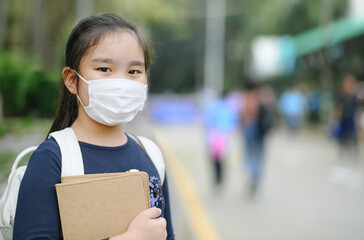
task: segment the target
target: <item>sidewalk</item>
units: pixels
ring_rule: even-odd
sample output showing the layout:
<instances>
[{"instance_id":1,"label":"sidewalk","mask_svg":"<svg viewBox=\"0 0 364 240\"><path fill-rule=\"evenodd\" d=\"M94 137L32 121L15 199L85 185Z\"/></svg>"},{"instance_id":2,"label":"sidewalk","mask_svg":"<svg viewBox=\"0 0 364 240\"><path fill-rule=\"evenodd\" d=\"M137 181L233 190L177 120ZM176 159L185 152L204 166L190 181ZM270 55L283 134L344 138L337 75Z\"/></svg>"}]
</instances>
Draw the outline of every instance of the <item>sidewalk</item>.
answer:
<instances>
[{"instance_id":1,"label":"sidewalk","mask_svg":"<svg viewBox=\"0 0 364 240\"><path fill-rule=\"evenodd\" d=\"M188 126L156 126L192 177L209 216L220 238L226 240L233 240L244 239L248 240L263 239L271 240L294 239L346 239L355 240L364 239L364 174L363 153L361 153L358 160L338 159L336 144L328 140L321 132L309 131L302 131L296 136L289 134L283 129L276 131L270 138L268 144L264 183L261 190L256 198L250 198L247 193L246 186L246 179L243 173L241 157L243 153L242 142L237 131L232 138L230 144L231 153L225 164L225 187L218 192L213 191L211 172L211 167L205 154L203 132L197 124Z\"/></svg>"}]
</instances>

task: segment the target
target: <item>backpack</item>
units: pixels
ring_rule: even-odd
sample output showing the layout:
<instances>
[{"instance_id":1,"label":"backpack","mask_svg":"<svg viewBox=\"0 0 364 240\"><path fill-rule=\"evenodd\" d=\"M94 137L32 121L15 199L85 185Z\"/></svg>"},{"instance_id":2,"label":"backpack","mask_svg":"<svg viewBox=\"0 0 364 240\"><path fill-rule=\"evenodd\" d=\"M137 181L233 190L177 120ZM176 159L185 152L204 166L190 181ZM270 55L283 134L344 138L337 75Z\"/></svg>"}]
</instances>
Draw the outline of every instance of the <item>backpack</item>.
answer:
<instances>
[{"instance_id":1,"label":"backpack","mask_svg":"<svg viewBox=\"0 0 364 240\"><path fill-rule=\"evenodd\" d=\"M261 104L259 107L258 112L257 121L258 131L260 136L263 137L273 128L274 124L274 119L272 114L269 109L265 106Z\"/></svg>"},{"instance_id":2,"label":"backpack","mask_svg":"<svg viewBox=\"0 0 364 240\"><path fill-rule=\"evenodd\" d=\"M26 169L26 166L17 167L24 156L36 150L38 146L33 146L25 149L17 156L13 164L6 188L4 193L0 200L0 240L11 240L13 236L13 229L18 195L21 182ZM51 133L49 137L53 137L60 148L61 154L62 167L61 172L62 176L80 175L84 175L84 170L82 156L78 141L72 128L67 128L63 130ZM135 140L138 144L147 154L154 164L159 174L162 186L165 178L165 166L162 153L158 146L152 141L145 137L128 134L128 136Z\"/></svg>"}]
</instances>

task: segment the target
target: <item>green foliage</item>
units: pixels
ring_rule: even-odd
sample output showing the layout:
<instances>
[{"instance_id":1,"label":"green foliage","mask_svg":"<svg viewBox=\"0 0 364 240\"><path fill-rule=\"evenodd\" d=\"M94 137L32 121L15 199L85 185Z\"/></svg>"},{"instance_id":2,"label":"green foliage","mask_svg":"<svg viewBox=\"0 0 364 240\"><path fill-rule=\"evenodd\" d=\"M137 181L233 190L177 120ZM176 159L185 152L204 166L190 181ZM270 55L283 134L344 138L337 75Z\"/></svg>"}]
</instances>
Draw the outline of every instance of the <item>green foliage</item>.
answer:
<instances>
[{"instance_id":1,"label":"green foliage","mask_svg":"<svg viewBox=\"0 0 364 240\"><path fill-rule=\"evenodd\" d=\"M171 34L170 37L186 37L191 33L184 19L187 13L193 12L193 8L188 8L188 4L192 2L191 0L176 0L172 1L158 0L149 1L141 0L126 1L114 0L109 0L106 5L104 1L95 1L97 12L113 12L119 14L128 18L139 26L144 26L146 31L150 30L150 28L155 28L168 30Z\"/></svg>"},{"instance_id":2,"label":"green foliage","mask_svg":"<svg viewBox=\"0 0 364 240\"><path fill-rule=\"evenodd\" d=\"M55 113L57 103L58 103L60 80L57 72L47 72L38 70L33 72L31 76L29 87L26 97L26 112L34 116L47 117L53 117Z\"/></svg>"},{"instance_id":3,"label":"green foliage","mask_svg":"<svg viewBox=\"0 0 364 240\"><path fill-rule=\"evenodd\" d=\"M51 127L52 121L53 120L46 118L36 118L29 116L25 116L23 117L7 118L3 121L4 133L12 135L20 136L26 134L30 136L33 134L40 134L38 133L44 134L45 137Z\"/></svg>"},{"instance_id":4,"label":"green foliage","mask_svg":"<svg viewBox=\"0 0 364 240\"><path fill-rule=\"evenodd\" d=\"M5 126L4 122L0 120L0 136L4 135L5 133Z\"/></svg>"},{"instance_id":5,"label":"green foliage","mask_svg":"<svg viewBox=\"0 0 364 240\"><path fill-rule=\"evenodd\" d=\"M20 54L5 52L0 52L0 90L3 97L4 107L4 111L5 115L10 114L20 114L24 109L25 105L25 101L26 91L29 87L30 77L32 70L34 67L33 61L25 59Z\"/></svg>"},{"instance_id":6,"label":"green foliage","mask_svg":"<svg viewBox=\"0 0 364 240\"><path fill-rule=\"evenodd\" d=\"M3 107L5 116L17 116L36 112L35 113L40 116L49 116L52 111L52 104L54 96L54 91L56 83L55 75L52 73L45 72L38 70L37 63L38 61L34 58L28 58L16 52L0 52L0 89L3 99ZM38 113L33 110L35 109L40 109Z\"/></svg>"},{"instance_id":7,"label":"green foliage","mask_svg":"<svg viewBox=\"0 0 364 240\"><path fill-rule=\"evenodd\" d=\"M8 177L9 176L12 164L15 159L15 155L14 154L6 153L0 153L0 183L3 183Z\"/></svg>"},{"instance_id":8,"label":"green foliage","mask_svg":"<svg viewBox=\"0 0 364 240\"><path fill-rule=\"evenodd\" d=\"M240 85L239 83L244 75L249 75L249 64L251 60L251 44L253 39L258 36L265 35L281 36L288 35L295 35L324 24L328 21L333 21L345 16L347 12L348 1L338 0L273 0L269 1L253 0L242 1L236 0L227 0L226 36L227 50L233 45L230 43L240 43L243 50L242 58L226 58L225 69L225 84L226 90L231 90ZM322 66L317 63L322 56L318 55L314 56L316 65L295 74L315 76L313 77L319 82L319 75L322 70ZM349 63L348 59L352 59L354 55L347 55L344 59ZM284 87L290 79L281 79ZM278 79L271 79L270 85Z\"/></svg>"},{"instance_id":9,"label":"green foliage","mask_svg":"<svg viewBox=\"0 0 364 240\"><path fill-rule=\"evenodd\" d=\"M62 62L67 38L77 19L74 0L53 1L42 1L37 4L32 1L14 0L9 2L9 16L4 49L11 51L18 49L27 54L37 52L41 66L37 66L38 59L29 59L14 53L0 53L0 92L4 94L5 114L9 116L27 114L43 116L51 116L54 110L54 98L58 77L53 73L39 69L55 69ZM157 58L154 62L151 69L151 91L156 92L172 91L177 92L191 92L202 86L204 66L205 28L205 16L207 0L175 0L171 1L159 0L146 1L142 0L117 0L99 1L87 1L95 14L112 12L125 16L138 26L155 44ZM240 82L243 76L249 73L249 64L251 56L250 48L252 39L259 35L294 35L323 24L327 20L334 20L344 16L347 12L348 1L342 0L226 0L226 27L225 90L230 90L240 86ZM354 58L356 53L359 60L363 58L357 50L350 55L345 57L349 69L362 63ZM304 70L315 75L315 70L311 68Z\"/></svg>"},{"instance_id":10,"label":"green foliage","mask_svg":"<svg viewBox=\"0 0 364 240\"><path fill-rule=\"evenodd\" d=\"M11 153L5 152L7 153L0 153L0 183L4 183L8 178L10 174L12 165L14 163L16 156L16 155ZM31 155L31 153L30 153L22 159L18 166L26 165L28 162Z\"/></svg>"}]
</instances>

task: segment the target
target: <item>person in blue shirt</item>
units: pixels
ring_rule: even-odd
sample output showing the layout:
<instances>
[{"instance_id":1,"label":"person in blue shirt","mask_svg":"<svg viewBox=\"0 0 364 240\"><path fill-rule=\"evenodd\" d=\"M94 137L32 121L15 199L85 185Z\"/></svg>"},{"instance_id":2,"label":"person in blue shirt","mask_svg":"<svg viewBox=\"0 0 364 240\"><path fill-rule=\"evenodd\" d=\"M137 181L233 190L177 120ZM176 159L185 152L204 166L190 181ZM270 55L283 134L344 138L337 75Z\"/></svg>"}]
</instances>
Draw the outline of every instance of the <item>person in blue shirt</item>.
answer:
<instances>
[{"instance_id":1,"label":"person in blue shirt","mask_svg":"<svg viewBox=\"0 0 364 240\"><path fill-rule=\"evenodd\" d=\"M299 129L301 125L307 108L307 104L305 96L302 94L298 87L294 86L284 91L279 100L279 105L281 112L284 117L286 121L286 123L289 129L294 131Z\"/></svg>"},{"instance_id":2,"label":"person in blue shirt","mask_svg":"<svg viewBox=\"0 0 364 240\"><path fill-rule=\"evenodd\" d=\"M84 174L123 172L133 169L147 172L149 176L150 198L151 208L140 213L131 223L126 233L116 236L110 236L110 240L135 239L145 240L150 239L174 239L168 192L168 183L166 178L162 184L158 171L144 150L131 138L123 132L123 124L132 120L138 111L142 110L147 96L147 80L146 73L151 62L150 50L147 43L133 24L118 15L110 14L104 14L86 18L80 21L70 34L65 51L65 66L62 71L63 83L60 105L52 126L50 132L61 130L68 127L72 128L79 142L84 164ZM62 233L56 193L55 184L61 183L61 155L59 146L53 138L49 138L41 144L31 157L20 187L14 226L13 239L62 239Z\"/></svg>"}]
</instances>

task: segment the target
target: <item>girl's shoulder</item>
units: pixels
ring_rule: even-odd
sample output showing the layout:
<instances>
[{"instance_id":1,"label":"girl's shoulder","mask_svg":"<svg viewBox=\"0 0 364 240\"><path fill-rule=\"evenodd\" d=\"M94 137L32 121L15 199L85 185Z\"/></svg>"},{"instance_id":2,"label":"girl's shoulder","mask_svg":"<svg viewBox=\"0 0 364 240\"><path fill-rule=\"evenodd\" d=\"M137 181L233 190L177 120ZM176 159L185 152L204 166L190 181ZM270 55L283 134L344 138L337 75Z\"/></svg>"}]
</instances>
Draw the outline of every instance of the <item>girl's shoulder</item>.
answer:
<instances>
[{"instance_id":1,"label":"girl's shoulder","mask_svg":"<svg viewBox=\"0 0 364 240\"><path fill-rule=\"evenodd\" d=\"M48 138L48 139L42 142L38 147L36 151L46 151L55 155L58 157L62 156L61 155L60 149L56 141L52 138Z\"/></svg>"},{"instance_id":2,"label":"girl's shoulder","mask_svg":"<svg viewBox=\"0 0 364 240\"><path fill-rule=\"evenodd\" d=\"M40 144L36 150L34 151L29 160L29 164L43 164L45 163L58 166L61 166L61 154L59 146L53 138L49 138Z\"/></svg>"}]
</instances>

